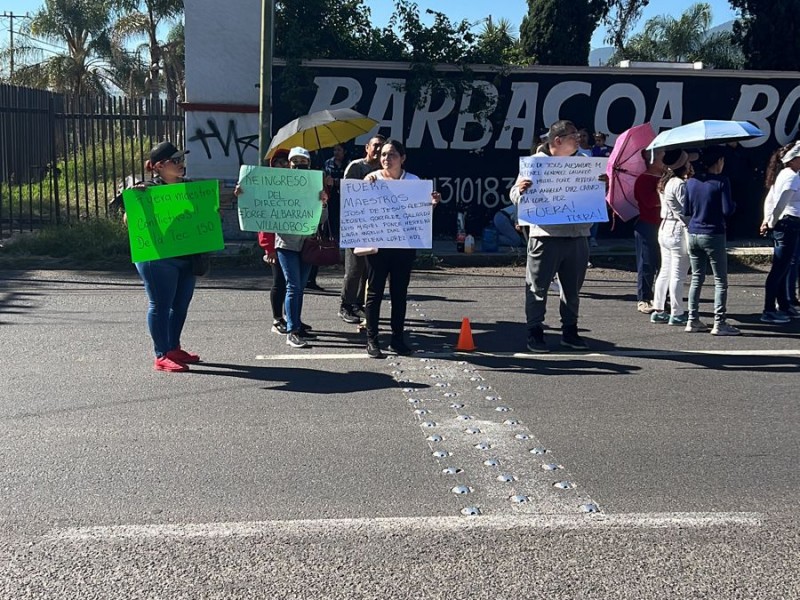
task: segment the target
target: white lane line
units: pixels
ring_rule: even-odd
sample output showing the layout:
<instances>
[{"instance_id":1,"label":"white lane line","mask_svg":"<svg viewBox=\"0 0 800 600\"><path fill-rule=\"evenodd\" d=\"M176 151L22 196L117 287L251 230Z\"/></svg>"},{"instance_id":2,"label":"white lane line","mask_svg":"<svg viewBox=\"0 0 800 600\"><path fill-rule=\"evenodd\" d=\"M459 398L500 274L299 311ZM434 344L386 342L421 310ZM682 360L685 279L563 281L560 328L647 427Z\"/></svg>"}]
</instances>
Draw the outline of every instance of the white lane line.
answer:
<instances>
[{"instance_id":1,"label":"white lane line","mask_svg":"<svg viewBox=\"0 0 800 600\"><path fill-rule=\"evenodd\" d=\"M320 354L304 353L280 355L256 355L255 360L293 360L297 361L312 360L329 360L352 359L368 359L366 352L361 352L357 353L342 353ZM379 360L374 362L380 364Z\"/></svg>"},{"instance_id":2,"label":"white lane line","mask_svg":"<svg viewBox=\"0 0 800 600\"><path fill-rule=\"evenodd\" d=\"M443 352L429 352L414 354L415 358L439 358L458 357L465 360L470 356L475 356L495 358L519 358L537 360L574 358L647 357L665 357L695 355L714 356L791 357L800 358L800 350L715 350L632 350L601 352L580 352L536 354L532 353L500 352L479 352L465 353ZM352 353L304 353L279 355L256 355L255 360L327 360L368 359L365 352ZM374 364L380 364L378 360Z\"/></svg>"},{"instance_id":3,"label":"white lane line","mask_svg":"<svg viewBox=\"0 0 800 600\"><path fill-rule=\"evenodd\" d=\"M503 530L524 528L535 529L604 529L621 528L636 529L703 528L732 526L759 527L763 525L763 514L749 512L714 513L654 513L555 515L515 515L467 517L413 517L286 520L197 524L191 523L179 524L127 525L57 529L41 536L46 540L101 541L110 539L209 538L258 536L281 534L346 533L367 532L442 532L477 529Z\"/></svg>"}]
</instances>

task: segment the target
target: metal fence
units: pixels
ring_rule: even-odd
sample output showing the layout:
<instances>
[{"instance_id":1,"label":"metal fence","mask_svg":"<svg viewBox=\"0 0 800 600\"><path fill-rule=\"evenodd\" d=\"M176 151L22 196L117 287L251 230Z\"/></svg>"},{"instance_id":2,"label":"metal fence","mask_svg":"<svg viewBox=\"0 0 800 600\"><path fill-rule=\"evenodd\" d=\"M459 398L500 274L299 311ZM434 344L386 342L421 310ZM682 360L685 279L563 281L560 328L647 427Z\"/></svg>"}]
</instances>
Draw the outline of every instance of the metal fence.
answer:
<instances>
[{"instance_id":1,"label":"metal fence","mask_svg":"<svg viewBox=\"0 0 800 600\"><path fill-rule=\"evenodd\" d=\"M77 220L108 216L109 205L125 183L145 176L144 165L149 149L160 140L168 139L180 147L184 142L184 118L182 109L175 103L160 99L98 98L72 98L40 90L0 85L0 238L17 231L34 230L44 225L67 223Z\"/></svg>"}]
</instances>

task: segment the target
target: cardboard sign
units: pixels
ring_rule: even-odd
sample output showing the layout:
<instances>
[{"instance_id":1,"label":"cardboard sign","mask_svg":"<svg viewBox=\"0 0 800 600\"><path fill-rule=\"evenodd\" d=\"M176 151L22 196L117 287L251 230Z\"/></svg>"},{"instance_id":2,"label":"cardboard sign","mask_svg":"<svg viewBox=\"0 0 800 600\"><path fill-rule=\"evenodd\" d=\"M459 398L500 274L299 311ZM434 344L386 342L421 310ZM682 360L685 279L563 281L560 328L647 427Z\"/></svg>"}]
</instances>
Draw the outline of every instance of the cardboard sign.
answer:
<instances>
[{"instance_id":1,"label":"cardboard sign","mask_svg":"<svg viewBox=\"0 0 800 600\"><path fill-rule=\"evenodd\" d=\"M521 195L518 210L518 220L520 224L529 225L571 224L604 222L608 221L605 196L605 183L599 180L599 176L604 174L608 158L578 157L532 157L520 157L520 176L533 182L526 192Z\"/></svg>"},{"instance_id":2,"label":"cardboard sign","mask_svg":"<svg viewBox=\"0 0 800 600\"><path fill-rule=\"evenodd\" d=\"M238 214L241 231L259 231L299 235L312 235L318 227L322 212L320 194L323 188L322 171L287 169L242 165L239 174L239 184L243 192L238 198Z\"/></svg>"},{"instance_id":3,"label":"cardboard sign","mask_svg":"<svg viewBox=\"0 0 800 600\"><path fill-rule=\"evenodd\" d=\"M432 248L432 223L433 207L431 200L433 185L430 180L380 180L373 182L358 180L341 180L340 186L341 208L340 231L340 247L345 248L365 247L382 248Z\"/></svg>"},{"instance_id":4,"label":"cardboard sign","mask_svg":"<svg viewBox=\"0 0 800 600\"><path fill-rule=\"evenodd\" d=\"M219 214L219 183L216 179L175 184L147 186L144 190L128 189L122 193L127 219L127 224L133 263L219 250L224 248L221 220Z\"/></svg>"}]
</instances>

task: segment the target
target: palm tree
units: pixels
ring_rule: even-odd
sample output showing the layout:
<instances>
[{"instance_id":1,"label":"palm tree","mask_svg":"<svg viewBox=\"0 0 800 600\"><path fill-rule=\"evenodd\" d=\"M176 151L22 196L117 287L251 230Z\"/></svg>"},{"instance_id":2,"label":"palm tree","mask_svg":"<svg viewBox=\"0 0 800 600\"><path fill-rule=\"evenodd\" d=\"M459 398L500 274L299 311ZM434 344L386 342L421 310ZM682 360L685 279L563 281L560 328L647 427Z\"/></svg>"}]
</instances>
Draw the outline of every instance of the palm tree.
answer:
<instances>
[{"instance_id":1,"label":"palm tree","mask_svg":"<svg viewBox=\"0 0 800 600\"><path fill-rule=\"evenodd\" d=\"M181 89L175 80L175 65L167 65L170 59L174 64L174 56L170 56L170 51L174 55L174 50L167 46L171 42L165 42L159 39L159 27L164 23L175 20L184 13L184 0L110 0L121 15L113 27L113 37L118 46L123 46L128 42L139 39L145 40L137 49L136 54L143 58L147 55L147 74L145 80L149 93L154 99L158 97L161 90L165 88L169 98L174 99L181 94ZM161 83L160 76L163 70L165 82ZM175 40L171 43L175 47Z\"/></svg>"},{"instance_id":2,"label":"palm tree","mask_svg":"<svg viewBox=\"0 0 800 600\"><path fill-rule=\"evenodd\" d=\"M514 64L521 63L521 56L518 39L515 28L507 18L501 18L494 22L490 16L483 22L483 26L477 37L474 49L470 58L472 62L498 65L505 64Z\"/></svg>"},{"instance_id":3,"label":"palm tree","mask_svg":"<svg viewBox=\"0 0 800 600\"><path fill-rule=\"evenodd\" d=\"M712 10L708 3L695 3L677 19L667 15L658 16L647 21L642 32L630 38L627 44L611 58L610 63L624 59L653 62L690 62L701 61L711 68L742 68L744 60L741 50L734 44L732 32L719 32L710 34L709 30L712 20Z\"/></svg>"},{"instance_id":4,"label":"palm tree","mask_svg":"<svg viewBox=\"0 0 800 600\"><path fill-rule=\"evenodd\" d=\"M75 95L104 95L113 81L113 75L103 57L111 52L112 44L108 35L111 17L111 0L44 0L44 4L22 28L22 35L33 42L17 49L17 57L27 61L15 73L14 82L48 88L57 91ZM58 48L64 47L63 52L56 52L43 47L35 37Z\"/></svg>"}]
</instances>

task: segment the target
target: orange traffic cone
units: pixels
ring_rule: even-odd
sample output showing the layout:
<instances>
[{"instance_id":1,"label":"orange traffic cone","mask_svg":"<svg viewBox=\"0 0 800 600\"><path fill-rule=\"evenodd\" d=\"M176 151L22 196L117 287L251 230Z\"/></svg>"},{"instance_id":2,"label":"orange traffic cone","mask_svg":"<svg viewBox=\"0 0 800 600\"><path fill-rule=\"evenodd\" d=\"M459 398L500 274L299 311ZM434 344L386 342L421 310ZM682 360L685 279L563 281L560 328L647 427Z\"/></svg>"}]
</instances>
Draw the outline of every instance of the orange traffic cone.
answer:
<instances>
[{"instance_id":1,"label":"orange traffic cone","mask_svg":"<svg viewBox=\"0 0 800 600\"><path fill-rule=\"evenodd\" d=\"M462 320L461 328L457 344L455 348L457 351L468 352L476 350L471 330L471 326L468 318L464 317Z\"/></svg>"}]
</instances>

